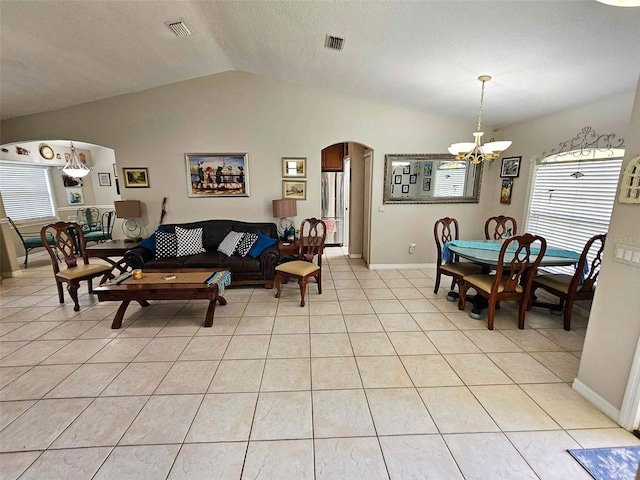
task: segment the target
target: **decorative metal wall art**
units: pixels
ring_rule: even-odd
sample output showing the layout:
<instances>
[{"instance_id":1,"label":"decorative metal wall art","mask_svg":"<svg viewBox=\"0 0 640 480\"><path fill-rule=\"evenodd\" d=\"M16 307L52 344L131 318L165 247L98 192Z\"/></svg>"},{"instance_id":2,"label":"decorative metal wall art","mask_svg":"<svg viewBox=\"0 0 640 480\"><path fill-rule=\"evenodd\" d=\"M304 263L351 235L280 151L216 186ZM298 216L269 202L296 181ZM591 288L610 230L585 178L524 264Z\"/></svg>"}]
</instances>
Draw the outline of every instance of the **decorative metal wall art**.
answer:
<instances>
[{"instance_id":1,"label":"decorative metal wall art","mask_svg":"<svg viewBox=\"0 0 640 480\"><path fill-rule=\"evenodd\" d=\"M587 156L591 155L594 149L603 152L610 150L613 156L613 149L624 147L624 138L615 139L616 134L612 133L606 134L599 134L589 126L585 126L576 136L571 139L559 143L557 148L552 149L550 153L544 152L541 157L543 160L547 157L555 155L560 156L572 153L575 156Z\"/></svg>"}]
</instances>

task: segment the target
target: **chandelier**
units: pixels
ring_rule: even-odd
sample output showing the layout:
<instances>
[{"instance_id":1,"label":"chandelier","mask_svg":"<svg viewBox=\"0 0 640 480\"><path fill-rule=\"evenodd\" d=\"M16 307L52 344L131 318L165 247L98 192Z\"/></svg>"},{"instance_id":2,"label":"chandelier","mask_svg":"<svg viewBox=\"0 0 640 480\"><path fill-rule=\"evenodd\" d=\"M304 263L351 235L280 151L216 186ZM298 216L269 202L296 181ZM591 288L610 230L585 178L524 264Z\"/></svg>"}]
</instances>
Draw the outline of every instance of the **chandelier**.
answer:
<instances>
[{"instance_id":1,"label":"chandelier","mask_svg":"<svg viewBox=\"0 0 640 480\"><path fill-rule=\"evenodd\" d=\"M91 169L82 162L78 158L74 144L71 141L71 152L70 156L62 170L65 174L71 177L80 178L85 176L89 173Z\"/></svg>"},{"instance_id":2,"label":"chandelier","mask_svg":"<svg viewBox=\"0 0 640 480\"><path fill-rule=\"evenodd\" d=\"M499 158L500 154L509 147L513 143L510 141L496 141L487 143L483 145L481 143L481 137L485 134L481 129L482 114L485 85L492 77L487 75L478 76L478 80L482 82L482 86L480 108L478 119L477 131L472 134L475 138L475 142L468 142L454 143L447 149L451 154L455 156L456 160L467 161L477 164L484 161L491 161Z\"/></svg>"}]
</instances>

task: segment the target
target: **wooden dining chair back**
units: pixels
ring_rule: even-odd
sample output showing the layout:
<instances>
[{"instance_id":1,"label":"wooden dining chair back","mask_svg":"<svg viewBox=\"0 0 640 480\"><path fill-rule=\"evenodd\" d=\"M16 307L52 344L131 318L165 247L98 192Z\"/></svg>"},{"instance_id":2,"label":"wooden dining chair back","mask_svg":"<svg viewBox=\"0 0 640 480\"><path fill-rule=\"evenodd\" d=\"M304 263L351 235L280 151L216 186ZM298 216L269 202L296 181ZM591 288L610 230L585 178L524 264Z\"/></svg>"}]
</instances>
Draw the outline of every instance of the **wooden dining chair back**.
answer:
<instances>
[{"instance_id":1,"label":"wooden dining chair back","mask_svg":"<svg viewBox=\"0 0 640 480\"><path fill-rule=\"evenodd\" d=\"M593 300L595 290L599 275L606 239L606 233L594 236L588 240L582 252L573 275L557 274L538 275L533 278L532 287L532 293L529 303L530 307L536 290L541 288L558 297L560 301L556 310L563 310L563 321L565 330L570 331L573 304L577 300ZM584 267L588 265L588 274L583 278ZM595 252L590 262L589 260L590 252Z\"/></svg>"},{"instance_id":2,"label":"wooden dining chair back","mask_svg":"<svg viewBox=\"0 0 640 480\"><path fill-rule=\"evenodd\" d=\"M301 296L301 307L305 306L305 299L308 280L311 277L315 278L318 285L318 293L322 295L322 274L321 267L313 263L314 258L322 254L326 237L326 225L324 221L316 218L304 219L301 225L297 260L287 262L277 266L274 280L277 288L276 298L280 298L281 293L282 283L286 283L288 279L293 277L298 279ZM320 258L317 263L321 263Z\"/></svg>"},{"instance_id":3,"label":"wooden dining chair back","mask_svg":"<svg viewBox=\"0 0 640 480\"><path fill-rule=\"evenodd\" d=\"M485 237L488 241L492 239L497 240L503 238L505 235L512 236L517 234L517 223L514 218L502 215L491 217L485 222ZM511 235L507 235L510 229Z\"/></svg>"},{"instance_id":4,"label":"wooden dining chair back","mask_svg":"<svg viewBox=\"0 0 640 480\"><path fill-rule=\"evenodd\" d=\"M34 249L39 248L43 248L44 245L40 236L39 233L22 233L11 218L7 216L7 219L10 223L14 229L20 240L25 250L24 269L28 268L28 260L29 252ZM55 245L55 239L50 235L46 237L46 242L50 245ZM56 256L57 258L57 251Z\"/></svg>"},{"instance_id":5,"label":"wooden dining chair back","mask_svg":"<svg viewBox=\"0 0 640 480\"><path fill-rule=\"evenodd\" d=\"M60 303L64 303L63 283L67 283L67 289L74 303L74 311L79 311L78 292L80 281L88 280L88 291L92 294L92 279L99 276L113 277L110 273L112 267L107 265L98 265L90 264L85 248L86 244L82 228L76 223L59 222L47 225L41 228L40 236L51 258ZM66 268L61 270L53 246L45 242L49 235L55 239L55 247L63 256L63 262Z\"/></svg>"},{"instance_id":6,"label":"wooden dining chair back","mask_svg":"<svg viewBox=\"0 0 640 480\"><path fill-rule=\"evenodd\" d=\"M459 262L459 257L453 254L453 262L443 264L443 247L445 243L459 239L459 226L456 218L445 217L436 221L434 225L434 235L437 252L436 277L435 282L434 293L438 293L442 275L447 275L452 277L451 290L454 290L456 284L460 284L464 275L481 272L481 266L467 262Z\"/></svg>"},{"instance_id":7,"label":"wooden dining chair back","mask_svg":"<svg viewBox=\"0 0 640 480\"><path fill-rule=\"evenodd\" d=\"M512 236L502 244L495 273L495 275L485 274L477 274L464 276L460 292L459 310L463 310L466 306L467 292L469 288L474 288L478 294L488 299L488 329L493 330L496 305L502 301L515 300L520 302L519 315L519 328L524 329L525 314L529 304L529 297L534 274L546 251L546 242L544 238L527 233L519 236ZM537 247L538 252L534 253L533 249Z\"/></svg>"}]
</instances>

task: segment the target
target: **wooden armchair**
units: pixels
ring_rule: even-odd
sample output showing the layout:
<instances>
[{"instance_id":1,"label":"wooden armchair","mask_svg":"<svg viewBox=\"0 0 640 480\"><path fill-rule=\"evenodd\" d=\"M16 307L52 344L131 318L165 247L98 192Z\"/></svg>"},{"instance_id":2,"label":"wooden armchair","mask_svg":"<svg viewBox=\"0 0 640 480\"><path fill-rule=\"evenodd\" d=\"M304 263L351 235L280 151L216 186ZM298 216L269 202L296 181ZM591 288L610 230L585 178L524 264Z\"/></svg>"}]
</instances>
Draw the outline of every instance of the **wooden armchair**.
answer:
<instances>
[{"instance_id":1,"label":"wooden armchair","mask_svg":"<svg viewBox=\"0 0 640 480\"><path fill-rule=\"evenodd\" d=\"M474 288L477 293L488 300L488 329L493 330L496 306L499 302L507 300L516 300L520 302L519 315L519 328L524 330L525 314L529 304L529 299L534 274L543 257L546 250L546 242L544 238L526 233L520 236L512 236L504 242L501 248L496 269L495 275L485 274L475 274L464 276L460 291L459 309L463 310L466 305L468 288ZM532 243L540 241L539 251L534 260L532 252ZM515 252L506 252L512 244L515 248Z\"/></svg>"},{"instance_id":2,"label":"wooden armchair","mask_svg":"<svg viewBox=\"0 0 640 480\"><path fill-rule=\"evenodd\" d=\"M533 278L532 287L532 293L528 303L530 308L536 289L541 288L559 297L558 309L563 311L564 330L570 330L573 303L577 300L589 300L593 299L598 278L607 234L600 234L589 239L582 252L574 275L557 274L537 275ZM588 258L589 252L593 249L597 251L589 267L589 273L582 281L582 276L585 266L589 262Z\"/></svg>"},{"instance_id":3,"label":"wooden armchair","mask_svg":"<svg viewBox=\"0 0 640 480\"><path fill-rule=\"evenodd\" d=\"M516 235L517 233L517 223L514 218L502 215L491 217L485 222L485 238L488 240L493 239L497 240L502 238L509 229L511 229L511 236ZM495 225L491 225L495 222Z\"/></svg>"},{"instance_id":4,"label":"wooden armchair","mask_svg":"<svg viewBox=\"0 0 640 480\"><path fill-rule=\"evenodd\" d=\"M316 255L321 255L326 237L326 224L321 220L316 218L304 219L300 229L300 234L298 254L298 260L290 261L275 267L275 284L277 289L276 298L280 298L282 283L286 283L290 277L297 278L300 287L301 299L301 307L304 307L305 301L306 290L309 277L314 277L318 285L318 293L322 295L322 289L321 278L322 272L320 266L313 263L313 260Z\"/></svg>"},{"instance_id":5,"label":"wooden armchair","mask_svg":"<svg viewBox=\"0 0 640 480\"><path fill-rule=\"evenodd\" d=\"M87 280L89 293L92 293L92 278L105 275L109 278L113 278L111 271L112 267L107 265L94 265L90 264L85 248L86 244L82 229L77 223L59 222L42 227L40 234L41 238L51 258L60 303L64 303L63 283L67 283L67 289L74 302L74 311L79 311L78 292L80 281ZM55 246L62 254L67 268L63 270L60 269L54 250L54 246L48 244L46 240L50 234L55 240ZM80 258L76 258L76 247ZM83 263L79 263L78 259L82 259Z\"/></svg>"},{"instance_id":6,"label":"wooden armchair","mask_svg":"<svg viewBox=\"0 0 640 480\"><path fill-rule=\"evenodd\" d=\"M434 236L437 249L436 279L435 282L434 293L438 293L441 280L441 275L447 275L452 277L451 290L454 290L456 284L461 285L463 276L475 273L479 273L483 270L481 266L470 262L459 262L459 258L454 255L454 262L442 264L442 250L445 243L459 238L459 227L456 218L445 217L436 221L434 227ZM450 300L455 302L455 297Z\"/></svg>"}]
</instances>

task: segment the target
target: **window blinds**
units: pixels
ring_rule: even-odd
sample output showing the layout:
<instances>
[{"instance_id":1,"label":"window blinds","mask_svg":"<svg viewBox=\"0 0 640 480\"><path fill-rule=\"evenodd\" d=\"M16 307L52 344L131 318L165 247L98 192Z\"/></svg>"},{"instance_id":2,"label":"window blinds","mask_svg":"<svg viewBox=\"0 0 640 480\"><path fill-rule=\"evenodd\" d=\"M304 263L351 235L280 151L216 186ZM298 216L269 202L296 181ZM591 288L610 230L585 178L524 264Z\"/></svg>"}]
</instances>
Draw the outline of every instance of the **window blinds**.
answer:
<instances>
[{"instance_id":1,"label":"window blinds","mask_svg":"<svg viewBox=\"0 0 640 480\"><path fill-rule=\"evenodd\" d=\"M622 163L622 158L614 159L564 162L546 163L539 165L536 170L533 190L527 220L527 232L543 236L547 241L548 247L561 248L581 252L588 239L595 235L607 232L609 225ZM573 267L554 267L546 270L573 275Z\"/></svg>"},{"instance_id":2,"label":"window blinds","mask_svg":"<svg viewBox=\"0 0 640 480\"><path fill-rule=\"evenodd\" d=\"M456 162L456 166L441 165L436 170L436 181L435 196L439 197L444 196L449 197L464 196L465 185L467 170L465 163Z\"/></svg>"},{"instance_id":3,"label":"window blinds","mask_svg":"<svg viewBox=\"0 0 640 480\"><path fill-rule=\"evenodd\" d=\"M0 191L7 216L16 221L46 220L54 218L55 214L47 167L0 162Z\"/></svg>"}]
</instances>

